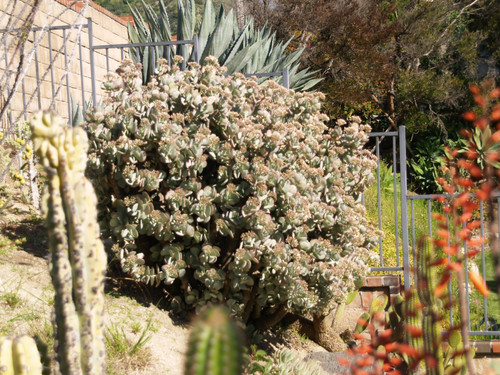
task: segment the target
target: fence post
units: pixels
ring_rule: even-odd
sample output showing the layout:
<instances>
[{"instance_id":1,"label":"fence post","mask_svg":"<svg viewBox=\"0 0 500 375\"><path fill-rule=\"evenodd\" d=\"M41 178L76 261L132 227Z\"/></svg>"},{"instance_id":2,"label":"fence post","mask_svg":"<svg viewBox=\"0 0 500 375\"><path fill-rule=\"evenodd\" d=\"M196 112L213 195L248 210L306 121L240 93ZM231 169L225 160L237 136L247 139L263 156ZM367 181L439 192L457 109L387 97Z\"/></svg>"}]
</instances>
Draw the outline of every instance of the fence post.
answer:
<instances>
[{"instance_id":1,"label":"fence post","mask_svg":"<svg viewBox=\"0 0 500 375\"><path fill-rule=\"evenodd\" d=\"M291 88L290 87L289 80L289 68L287 67L286 66L283 70L283 86L287 89Z\"/></svg>"},{"instance_id":2,"label":"fence post","mask_svg":"<svg viewBox=\"0 0 500 375\"><path fill-rule=\"evenodd\" d=\"M91 75L92 102L92 106L96 106L97 104L96 88L95 75L94 55L93 36L92 21L91 17L88 17L88 25L89 47L89 59Z\"/></svg>"},{"instance_id":3,"label":"fence post","mask_svg":"<svg viewBox=\"0 0 500 375\"><path fill-rule=\"evenodd\" d=\"M400 188L401 200L401 213L402 235L403 262L404 282L405 291L409 289L411 285L410 273L409 250L408 220L407 199L407 171L406 167L407 163L406 156L406 131L405 126L400 126L398 130L400 159L400 176L401 184Z\"/></svg>"},{"instance_id":4,"label":"fence post","mask_svg":"<svg viewBox=\"0 0 500 375\"><path fill-rule=\"evenodd\" d=\"M199 42L198 38L198 34L195 34L193 38L193 49L194 59L196 63L199 63L200 61L198 47Z\"/></svg>"}]
</instances>

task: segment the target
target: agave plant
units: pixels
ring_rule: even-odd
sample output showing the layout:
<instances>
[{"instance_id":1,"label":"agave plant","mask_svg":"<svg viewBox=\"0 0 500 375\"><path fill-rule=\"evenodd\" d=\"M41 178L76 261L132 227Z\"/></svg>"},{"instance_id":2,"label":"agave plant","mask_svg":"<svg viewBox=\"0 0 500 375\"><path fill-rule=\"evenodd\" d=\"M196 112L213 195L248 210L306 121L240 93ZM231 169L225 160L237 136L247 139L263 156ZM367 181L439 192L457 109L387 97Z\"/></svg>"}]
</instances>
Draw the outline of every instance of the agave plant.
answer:
<instances>
[{"instance_id":1,"label":"agave plant","mask_svg":"<svg viewBox=\"0 0 500 375\"><path fill-rule=\"evenodd\" d=\"M177 40L192 40L197 36L197 51L192 47L184 54L191 60L204 61L206 56L215 56L221 65L226 66L228 74L239 72L246 74L254 74L280 72L285 68L289 69L289 87L299 91L309 90L321 81L315 77L315 72L304 69L299 71L299 58L304 49L298 49L291 52L285 51L291 40L287 42L277 42L275 33L268 26L258 29L254 27L253 18L248 18L245 25L240 29L232 10L226 13L222 5L217 12L211 0L206 0L200 26L196 22L196 6L194 0L178 0ZM172 41L173 35L165 4L159 0L159 15L154 11L152 7L143 1L144 18L138 9L131 7L135 25L129 25L129 36L132 43L142 43L168 41ZM141 62L143 66L143 81L148 83L154 72L155 60L159 58L169 59L175 54L183 55L182 46L175 48L163 46L142 47L131 50L131 56L135 62ZM261 82L270 77L261 77ZM278 77L279 83L283 77Z\"/></svg>"}]
</instances>

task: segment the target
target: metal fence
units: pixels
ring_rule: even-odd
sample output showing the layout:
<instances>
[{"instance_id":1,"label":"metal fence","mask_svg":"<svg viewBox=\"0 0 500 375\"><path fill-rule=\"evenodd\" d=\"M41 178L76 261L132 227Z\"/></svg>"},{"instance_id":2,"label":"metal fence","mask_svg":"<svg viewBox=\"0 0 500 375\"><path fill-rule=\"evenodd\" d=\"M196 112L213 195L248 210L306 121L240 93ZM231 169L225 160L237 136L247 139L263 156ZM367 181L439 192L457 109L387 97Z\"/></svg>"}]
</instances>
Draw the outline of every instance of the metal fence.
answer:
<instances>
[{"instance_id":1,"label":"metal fence","mask_svg":"<svg viewBox=\"0 0 500 375\"><path fill-rule=\"evenodd\" d=\"M405 127L400 126L398 131L374 133L369 134L370 141L369 146L373 148L378 161L376 172L376 224L381 231L387 224L393 228L395 235L394 239L379 238L378 249L378 265L370 269L374 272L399 272L403 277L405 290L415 284L416 265L415 261L418 237L425 234L432 236L438 223L434 222L432 216L433 209L439 209L439 205L434 203L439 195L421 195L410 193L407 186L406 134ZM469 311L468 326L471 336L500 336L500 329L494 316L500 316L493 313L499 311L498 301L493 301L488 305L489 300L470 287L467 272L466 275L466 298ZM382 207L384 203L382 198L387 178L383 179L384 166L381 157L381 149L391 156L385 162L391 167L392 171L390 188L392 193L394 214L389 218L384 220ZM480 253L476 257L477 261L466 258L464 266L468 268L476 267L485 280L487 279L487 261L488 251L483 243ZM480 222L479 235L484 236L486 223L483 204L481 201L478 216ZM387 260L384 256L384 252L391 247L395 250L395 266L387 266ZM450 281L448 287L449 293L448 297L450 301L457 298L457 286ZM457 311L449 310L449 320L451 325L456 319ZM500 232L500 210L497 210L497 225ZM497 207L500 207L500 195L496 195ZM467 254L467 246L462 250Z\"/></svg>"}]
</instances>

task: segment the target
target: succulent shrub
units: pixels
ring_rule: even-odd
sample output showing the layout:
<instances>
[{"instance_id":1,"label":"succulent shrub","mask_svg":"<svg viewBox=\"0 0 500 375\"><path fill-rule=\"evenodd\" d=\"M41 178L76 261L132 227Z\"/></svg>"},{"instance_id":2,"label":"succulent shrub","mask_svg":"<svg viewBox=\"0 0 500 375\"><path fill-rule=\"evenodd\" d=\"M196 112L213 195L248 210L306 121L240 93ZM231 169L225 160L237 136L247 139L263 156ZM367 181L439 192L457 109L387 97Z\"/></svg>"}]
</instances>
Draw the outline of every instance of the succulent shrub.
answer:
<instances>
[{"instance_id":1,"label":"succulent shrub","mask_svg":"<svg viewBox=\"0 0 500 375\"><path fill-rule=\"evenodd\" d=\"M141 86L141 70L130 61L125 61L104 85L108 96L101 108L96 108L87 114L90 153L87 173L94 183L98 197L99 217L102 231L115 241L113 250L120 259L123 270L145 283L163 286L173 298L173 306L182 310L197 309L209 303L223 301L245 322L255 322L259 327L275 324L287 311L327 315L336 304L343 302L367 270L365 263L377 236L365 218L360 196L373 179L372 173L375 163L370 153L362 149L369 127L359 124L358 119L340 120L334 129L324 125L328 118L320 112L322 95L287 90L271 80L262 85L239 74L229 78L214 58L208 58L203 66L191 62L186 71L159 61L158 74L147 86Z\"/></svg>"},{"instance_id":2,"label":"succulent shrub","mask_svg":"<svg viewBox=\"0 0 500 375\"><path fill-rule=\"evenodd\" d=\"M315 72L311 71L307 68L299 70L299 59L304 49L286 50L291 40L285 43L276 41L276 33L267 26L260 29L254 27L253 17L249 17L243 27L239 29L236 17L231 10L227 14L222 6L216 11L211 0L205 1L201 23L196 24L196 5L194 0L178 0L177 25L177 40L193 40L195 33L198 37L198 55L204 63L206 56L215 56L221 65L226 66L230 74L237 72L248 74L281 72L285 68L289 68L290 74L290 88L297 90L309 90L320 82ZM175 33L171 28L167 9L162 0L159 0L159 13L155 12L151 6L143 1L144 18L136 7L131 7L135 25L129 25L129 38L134 43L170 41ZM153 56L149 47L134 48L130 50L131 56L136 62L141 62L144 82L148 82L155 73L152 58L168 58L170 53L171 57L175 54L182 55L181 48L168 48L164 46L157 46ZM270 79L265 77L260 80ZM277 78L280 83L282 78Z\"/></svg>"}]
</instances>

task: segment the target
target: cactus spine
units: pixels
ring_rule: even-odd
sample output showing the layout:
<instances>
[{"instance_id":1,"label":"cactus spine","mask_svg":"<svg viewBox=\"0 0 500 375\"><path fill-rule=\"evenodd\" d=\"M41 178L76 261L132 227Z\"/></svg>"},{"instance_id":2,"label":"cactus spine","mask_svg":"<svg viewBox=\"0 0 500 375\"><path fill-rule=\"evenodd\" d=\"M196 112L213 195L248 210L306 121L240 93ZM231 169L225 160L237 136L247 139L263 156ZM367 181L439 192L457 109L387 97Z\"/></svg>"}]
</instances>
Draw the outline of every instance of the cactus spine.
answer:
<instances>
[{"instance_id":1,"label":"cactus spine","mask_svg":"<svg viewBox=\"0 0 500 375\"><path fill-rule=\"evenodd\" d=\"M99 238L96 208L97 200L92 186L84 174L87 158L87 136L81 128L66 128L62 119L49 113L39 113L34 116L31 122L32 137L37 154L47 171L48 178L43 207L49 232L49 245L51 256L50 272L55 290L55 330L58 361L62 375L97 374L104 374L105 350L103 336L104 276L106 265L106 257L102 243Z\"/></svg>"},{"instance_id":2,"label":"cactus spine","mask_svg":"<svg viewBox=\"0 0 500 375\"><path fill-rule=\"evenodd\" d=\"M13 339L5 337L0 337L0 374L5 375L42 375L42 367L38 350L35 342L30 336L20 336Z\"/></svg>"},{"instance_id":3,"label":"cactus spine","mask_svg":"<svg viewBox=\"0 0 500 375\"><path fill-rule=\"evenodd\" d=\"M237 375L242 374L243 352L243 342L241 330L230 318L226 309L220 306L210 307L203 315L202 315L193 328L188 346L185 368L185 375L202 375L206 374L217 375Z\"/></svg>"},{"instance_id":4,"label":"cactus spine","mask_svg":"<svg viewBox=\"0 0 500 375\"><path fill-rule=\"evenodd\" d=\"M439 322L441 321L440 315L439 300L434 294L434 290L437 284L436 273L435 267L431 266L433 262L433 247L431 238L427 236L423 236L419 241L418 245L417 260L417 290L418 296L422 305L422 321L423 343L424 351L426 359L426 373L430 375L439 375L444 374L444 367L442 341ZM432 357L433 361L428 361L426 357Z\"/></svg>"}]
</instances>

